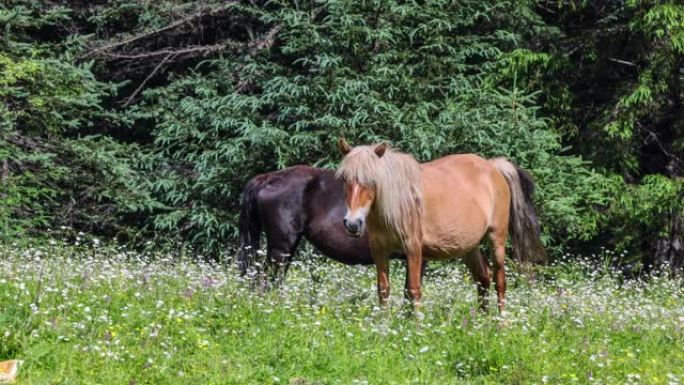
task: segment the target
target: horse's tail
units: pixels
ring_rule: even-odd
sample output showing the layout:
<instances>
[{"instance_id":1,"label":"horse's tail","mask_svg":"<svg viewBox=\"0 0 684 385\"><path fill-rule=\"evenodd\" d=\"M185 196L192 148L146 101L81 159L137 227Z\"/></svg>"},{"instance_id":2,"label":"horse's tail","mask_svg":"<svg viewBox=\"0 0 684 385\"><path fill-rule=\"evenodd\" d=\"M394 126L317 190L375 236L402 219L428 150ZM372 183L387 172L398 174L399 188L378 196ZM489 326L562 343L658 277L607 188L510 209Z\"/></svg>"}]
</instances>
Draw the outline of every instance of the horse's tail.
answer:
<instances>
[{"instance_id":1,"label":"horse's tail","mask_svg":"<svg viewBox=\"0 0 684 385\"><path fill-rule=\"evenodd\" d=\"M540 227L537 215L532 199L535 187L533 179L527 171L515 165L504 158L496 158L491 161L496 168L502 173L508 183L511 193L510 220L510 235L514 257L520 261L530 260L534 262L547 262L547 255L540 238Z\"/></svg>"},{"instance_id":2,"label":"horse's tail","mask_svg":"<svg viewBox=\"0 0 684 385\"><path fill-rule=\"evenodd\" d=\"M250 267L254 264L255 255L260 246L261 228L258 206L258 194L261 186L254 178L247 183L243 192L239 221L239 230L240 246L238 258L238 268L242 276L245 275Z\"/></svg>"}]
</instances>

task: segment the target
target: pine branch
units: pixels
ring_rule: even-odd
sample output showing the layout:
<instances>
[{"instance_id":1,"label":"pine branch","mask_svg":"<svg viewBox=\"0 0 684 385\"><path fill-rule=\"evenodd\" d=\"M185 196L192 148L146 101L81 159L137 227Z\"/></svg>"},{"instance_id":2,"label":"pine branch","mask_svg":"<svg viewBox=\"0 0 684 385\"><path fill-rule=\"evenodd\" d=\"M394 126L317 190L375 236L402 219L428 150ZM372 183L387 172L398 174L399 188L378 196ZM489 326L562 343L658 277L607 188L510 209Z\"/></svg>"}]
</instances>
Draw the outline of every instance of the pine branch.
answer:
<instances>
[{"instance_id":1,"label":"pine branch","mask_svg":"<svg viewBox=\"0 0 684 385\"><path fill-rule=\"evenodd\" d=\"M127 39L97 48L96 48L81 55L76 60L82 60L95 55L100 55L108 51L119 48L137 41L151 38L167 31L172 30L189 22L209 16L217 16L231 9L238 1L230 1L220 7L216 8L203 9L183 19L174 22L166 26L149 32L138 34Z\"/></svg>"},{"instance_id":2,"label":"pine branch","mask_svg":"<svg viewBox=\"0 0 684 385\"><path fill-rule=\"evenodd\" d=\"M225 43L203 46L192 46L180 49L176 49L166 48L154 51L135 54L129 54L107 53L104 56L114 60L135 60L148 59L160 56L166 56L171 55L175 57L191 57L204 55L216 52L230 46L240 46L240 44L232 42L230 43Z\"/></svg>"},{"instance_id":3,"label":"pine branch","mask_svg":"<svg viewBox=\"0 0 684 385\"><path fill-rule=\"evenodd\" d=\"M264 37L260 39L256 39L249 43L250 53L253 55L262 50L270 48L275 42L275 37L278 32L283 28L282 24L280 24L275 26L269 30Z\"/></svg>"},{"instance_id":4,"label":"pine branch","mask_svg":"<svg viewBox=\"0 0 684 385\"><path fill-rule=\"evenodd\" d=\"M167 61L173 57L173 55L169 53L154 69L143 81L129 97L123 105L124 108L128 106L134 99L137 94L141 91L146 84L160 69Z\"/></svg>"}]
</instances>

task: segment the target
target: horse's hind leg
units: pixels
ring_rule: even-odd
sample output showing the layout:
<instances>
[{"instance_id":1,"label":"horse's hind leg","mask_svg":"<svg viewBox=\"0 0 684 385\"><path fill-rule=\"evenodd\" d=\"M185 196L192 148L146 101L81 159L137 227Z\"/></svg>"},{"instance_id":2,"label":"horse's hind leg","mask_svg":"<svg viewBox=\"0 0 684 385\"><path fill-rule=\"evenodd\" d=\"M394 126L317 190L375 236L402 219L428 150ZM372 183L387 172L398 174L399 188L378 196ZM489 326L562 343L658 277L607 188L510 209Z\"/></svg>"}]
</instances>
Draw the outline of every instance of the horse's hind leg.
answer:
<instances>
[{"instance_id":1,"label":"horse's hind leg","mask_svg":"<svg viewBox=\"0 0 684 385\"><path fill-rule=\"evenodd\" d=\"M489 269L487 261L478 247L469 253L465 258L465 262L471 272L478 289L478 298L480 310L486 312L488 307L488 302L487 295L491 282Z\"/></svg>"},{"instance_id":2,"label":"horse's hind leg","mask_svg":"<svg viewBox=\"0 0 684 385\"><path fill-rule=\"evenodd\" d=\"M282 285L285 276L296 251L301 235L294 233L290 233L288 234L282 234L276 239L269 239L267 247L267 259L268 257L267 267L271 283L277 286Z\"/></svg>"},{"instance_id":3,"label":"horse's hind leg","mask_svg":"<svg viewBox=\"0 0 684 385\"><path fill-rule=\"evenodd\" d=\"M506 284L504 262L505 264L505 247L507 235L507 227L502 230L491 231L489 235L494 251L493 269L495 281L495 286L497 293L499 311L503 312L505 305Z\"/></svg>"},{"instance_id":4,"label":"horse's hind leg","mask_svg":"<svg viewBox=\"0 0 684 385\"><path fill-rule=\"evenodd\" d=\"M272 215L266 222L264 228L267 241L267 255L265 267L266 274L271 284L278 286L283 283L284 278L302 235L302 231L298 221L290 218L276 215Z\"/></svg>"}]
</instances>

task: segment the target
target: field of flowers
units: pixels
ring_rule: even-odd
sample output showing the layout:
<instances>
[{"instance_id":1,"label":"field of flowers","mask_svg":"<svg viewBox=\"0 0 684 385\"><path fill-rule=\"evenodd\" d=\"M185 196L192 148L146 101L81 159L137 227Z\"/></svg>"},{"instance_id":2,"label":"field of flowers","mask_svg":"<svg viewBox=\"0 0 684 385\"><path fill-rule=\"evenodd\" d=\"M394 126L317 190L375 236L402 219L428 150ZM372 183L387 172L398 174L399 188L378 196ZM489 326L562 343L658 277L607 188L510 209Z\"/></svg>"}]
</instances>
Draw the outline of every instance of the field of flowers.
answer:
<instances>
[{"instance_id":1,"label":"field of flowers","mask_svg":"<svg viewBox=\"0 0 684 385\"><path fill-rule=\"evenodd\" d=\"M256 293L228 266L182 258L144 256L111 248L78 247L55 245L35 248L0 245L0 360L16 358L25 361L19 375L18 384L494 384L679 384L684 382L684 281L676 278L656 277L625 281L608 269L577 259L523 274L509 273L508 309L504 315L476 313L476 290L461 262L429 266L424 285L424 317L420 322L402 307L403 266L397 261L393 267L393 304L388 311L377 310L373 268L343 266L310 254L291 269L284 288L280 292Z\"/></svg>"}]
</instances>

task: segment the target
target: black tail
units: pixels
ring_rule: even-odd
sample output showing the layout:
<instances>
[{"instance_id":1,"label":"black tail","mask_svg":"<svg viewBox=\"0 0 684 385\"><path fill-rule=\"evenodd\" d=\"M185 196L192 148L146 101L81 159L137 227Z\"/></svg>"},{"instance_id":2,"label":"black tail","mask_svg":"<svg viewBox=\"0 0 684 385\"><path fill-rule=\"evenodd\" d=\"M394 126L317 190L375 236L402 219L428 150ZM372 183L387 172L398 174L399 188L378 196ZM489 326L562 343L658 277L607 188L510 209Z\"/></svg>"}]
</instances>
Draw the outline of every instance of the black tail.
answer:
<instances>
[{"instance_id":1,"label":"black tail","mask_svg":"<svg viewBox=\"0 0 684 385\"><path fill-rule=\"evenodd\" d=\"M260 246L261 226L258 210L258 193L261 185L253 179L247 183L243 192L239 222L239 227L240 247L238 259L238 267L241 275L245 275L255 262L255 255Z\"/></svg>"},{"instance_id":2,"label":"black tail","mask_svg":"<svg viewBox=\"0 0 684 385\"><path fill-rule=\"evenodd\" d=\"M537 214L532 197L535 189L535 184L531 175L524 169L515 165L518 175L525 202L524 208L515 207L516 211L513 215L524 215L526 219L526 240L517 242L526 244L525 250L533 262L548 262L548 256L541 242L541 230ZM523 255L518 255L517 259L523 259Z\"/></svg>"},{"instance_id":3,"label":"black tail","mask_svg":"<svg viewBox=\"0 0 684 385\"><path fill-rule=\"evenodd\" d=\"M510 228L509 232L514 256L519 261L530 260L534 262L546 262L548 258L540 239L540 227L536 211L532 200L535 184L530 174L525 170L515 165L504 158L496 158L491 161L507 180L511 191Z\"/></svg>"}]
</instances>

